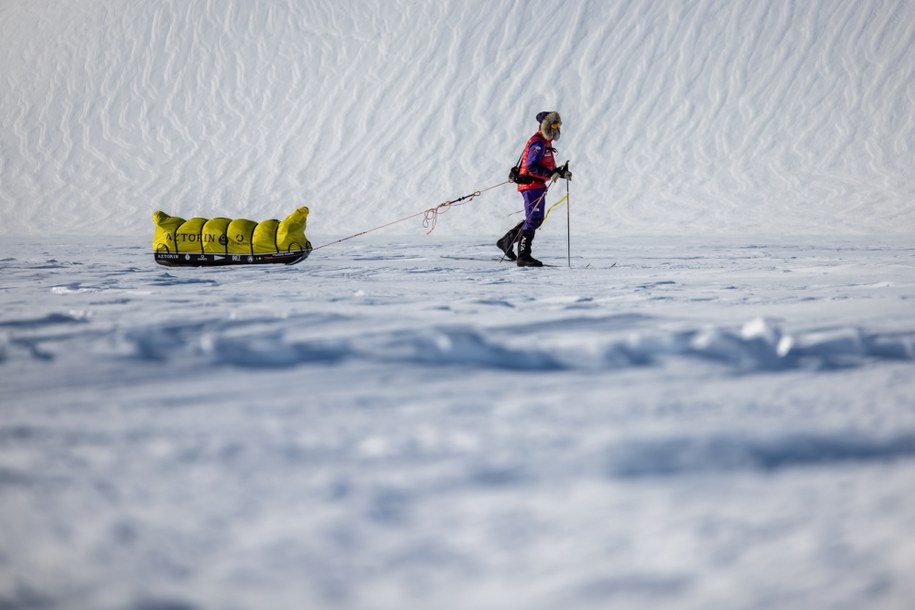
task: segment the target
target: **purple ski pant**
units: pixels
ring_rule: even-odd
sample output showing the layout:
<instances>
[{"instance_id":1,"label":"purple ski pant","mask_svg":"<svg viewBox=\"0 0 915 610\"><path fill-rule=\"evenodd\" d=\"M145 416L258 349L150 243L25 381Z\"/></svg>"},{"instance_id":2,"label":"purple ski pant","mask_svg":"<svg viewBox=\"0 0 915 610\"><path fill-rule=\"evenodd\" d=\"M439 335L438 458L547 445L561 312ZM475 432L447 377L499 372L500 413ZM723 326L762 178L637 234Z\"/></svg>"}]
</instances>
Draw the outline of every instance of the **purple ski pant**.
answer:
<instances>
[{"instance_id":1,"label":"purple ski pant","mask_svg":"<svg viewBox=\"0 0 915 610\"><path fill-rule=\"evenodd\" d=\"M530 189L521 191L524 201L525 215L525 220L522 231L534 231L540 226L544 219L546 204L546 195L547 189Z\"/></svg>"}]
</instances>

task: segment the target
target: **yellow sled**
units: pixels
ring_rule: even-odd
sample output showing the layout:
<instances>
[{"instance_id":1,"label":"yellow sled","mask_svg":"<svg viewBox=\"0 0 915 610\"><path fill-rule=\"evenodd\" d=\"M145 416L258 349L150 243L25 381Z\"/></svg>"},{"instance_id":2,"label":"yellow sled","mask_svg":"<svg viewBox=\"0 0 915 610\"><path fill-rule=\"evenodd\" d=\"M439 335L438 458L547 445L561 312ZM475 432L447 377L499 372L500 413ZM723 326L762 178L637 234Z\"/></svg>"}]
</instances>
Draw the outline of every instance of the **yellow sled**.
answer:
<instances>
[{"instance_id":1,"label":"yellow sled","mask_svg":"<svg viewBox=\"0 0 915 610\"><path fill-rule=\"evenodd\" d=\"M313 247L305 236L305 226L309 211L307 207L300 207L282 221L274 219L257 222L245 219L209 218L194 217L187 220L158 211L153 214L155 229L152 245L156 262L168 266L216 266L246 264L295 264L307 258Z\"/></svg>"}]
</instances>

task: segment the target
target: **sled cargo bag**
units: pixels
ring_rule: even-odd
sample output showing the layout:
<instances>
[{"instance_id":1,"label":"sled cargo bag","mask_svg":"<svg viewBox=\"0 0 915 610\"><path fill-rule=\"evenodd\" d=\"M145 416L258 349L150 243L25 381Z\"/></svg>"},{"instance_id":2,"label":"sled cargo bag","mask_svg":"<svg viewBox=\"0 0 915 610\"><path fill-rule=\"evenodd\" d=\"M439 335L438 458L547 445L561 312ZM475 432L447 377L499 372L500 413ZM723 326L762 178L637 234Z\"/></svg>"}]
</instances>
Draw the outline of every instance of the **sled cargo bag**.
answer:
<instances>
[{"instance_id":1,"label":"sled cargo bag","mask_svg":"<svg viewBox=\"0 0 915 610\"><path fill-rule=\"evenodd\" d=\"M203 250L205 253L220 254L224 255L228 253L228 246L227 229L232 219L221 217L217 217L207 220L202 229Z\"/></svg>"},{"instance_id":2,"label":"sled cargo bag","mask_svg":"<svg viewBox=\"0 0 915 610\"><path fill-rule=\"evenodd\" d=\"M228 254L253 254L252 236L257 223L247 219L240 218L232 220L229 224L227 229L228 243Z\"/></svg>"},{"instance_id":3,"label":"sled cargo bag","mask_svg":"<svg viewBox=\"0 0 915 610\"><path fill-rule=\"evenodd\" d=\"M202 229L207 219L203 218L195 217L187 220L178 227L175 234L176 247L178 252L184 253L203 254L202 239Z\"/></svg>"},{"instance_id":4,"label":"sled cargo bag","mask_svg":"<svg viewBox=\"0 0 915 610\"><path fill-rule=\"evenodd\" d=\"M152 215L155 227L152 246L156 263L168 266L216 266L250 264L293 264L303 261L311 252L312 246L305 236L306 221L309 211L307 207L299 207L283 220L271 219L258 222L242 218L231 219L222 217L210 218L195 217L187 220L158 210Z\"/></svg>"}]
</instances>

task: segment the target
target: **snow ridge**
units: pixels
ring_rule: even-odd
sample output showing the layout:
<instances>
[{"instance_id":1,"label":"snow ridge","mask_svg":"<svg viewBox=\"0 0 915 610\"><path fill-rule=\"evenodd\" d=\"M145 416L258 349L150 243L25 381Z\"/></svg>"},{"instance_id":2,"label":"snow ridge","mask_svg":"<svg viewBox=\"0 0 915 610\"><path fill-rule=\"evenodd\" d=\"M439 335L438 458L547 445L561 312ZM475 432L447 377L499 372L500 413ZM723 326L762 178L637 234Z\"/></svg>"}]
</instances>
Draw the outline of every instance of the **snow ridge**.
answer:
<instances>
[{"instance_id":1,"label":"snow ridge","mask_svg":"<svg viewBox=\"0 0 915 610\"><path fill-rule=\"evenodd\" d=\"M595 329L605 327L607 320L590 317L565 319L548 330L534 333L528 325L513 325L496 329L462 326L433 326L416 330L403 328L367 335L360 329L355 337L344 330L333 332L334 339L295 339L296 335L316 325L327 331L352 321L344 317L311 316L241 321L206 319L134 327L126 331L58 333L59 329L88 323L84 317L70 313L52 313L39 318L11 319L0 323L7 336L0 354L0 362L36 358L50 362L72 354L93 353L96 358L114 363L125 357L199 370L225 365L245 369L285 368L304 365L325 366L348 360L369 362L541 372L552 371L614 371L631 367L662 366L673 358L715 363L741 373L802 369L814 371L844 369L881 361L915 362L915 332L874 332L858 328L828 328L790 335L773 323L755 319L739 329L709 327L661 334L628 330L623 338L608 332L594 339ZM664 320L645 319L644 326L665 327Z\"/></svg>"}]
</instances>

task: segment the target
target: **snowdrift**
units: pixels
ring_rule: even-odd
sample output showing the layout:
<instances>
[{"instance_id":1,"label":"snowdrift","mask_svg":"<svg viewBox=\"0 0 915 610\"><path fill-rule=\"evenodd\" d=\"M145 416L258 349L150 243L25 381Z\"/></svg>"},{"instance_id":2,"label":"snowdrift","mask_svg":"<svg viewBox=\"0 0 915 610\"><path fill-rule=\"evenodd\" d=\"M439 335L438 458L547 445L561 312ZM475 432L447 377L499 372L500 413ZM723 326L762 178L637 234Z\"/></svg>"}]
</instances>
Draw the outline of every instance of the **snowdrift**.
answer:
<instances>
[{"instance_id":1,"label":"snowdrift","mask_svg":"<svg viewBox=\"0 0 915 610\"><path fill-rule=\"evenodd\" d=\"M588 372L592 373L711 366L724 375L742 376L803 370L824 372L859 368L879 362L915 362L915 332L883 332L867 329L843 327L788 333L777 324L761 319L753 320L736 329L729 326L713 326L669 332L655 330L665 325L662 320L646 317L633 324L640 328L619 332L607 330L618 324L632 324L627 318L570 317L554 324L512 325L482 329L464 325L434 325L426 328L350 333L343 330L351 320L337 315L289 315L279 324L262 321L254 329L248 320L196 319L182 323L142 325L101 338L91 350L99 355L110 352L109 344L117 346L113 357L129 356L138 361L166 362L196 370L227 366L243 370L280 369L350 363L394 364L404 367L430 367L468 371L539 373ZM62 314L52 319L22 320L17 324L59 328L85 322ZM335 338L299 338L306 329L316 325L335 330ZM174 278L163 278L162 285L180 283ZM10 357L25 356L18 350L11 350ZM55 352L52 341L43 347Z\"/></svg>"},{"instance_id":2,"label":"snowdrift","mask_svg":"<svg viewBox=\"0 0 915 610\"><path fill-rule=\"evenodd\" d=\"M209 218L195 217L187 220L158 211L153 214L155 229L152 246L158 263L170 266L210 266L214 265L280 263L293 264L306 259L312 248L304 233L309 209L301 206L283 220L271 219L258 222L242 218L231 219L223 217Z\"/></svg>"}]
</instances>

